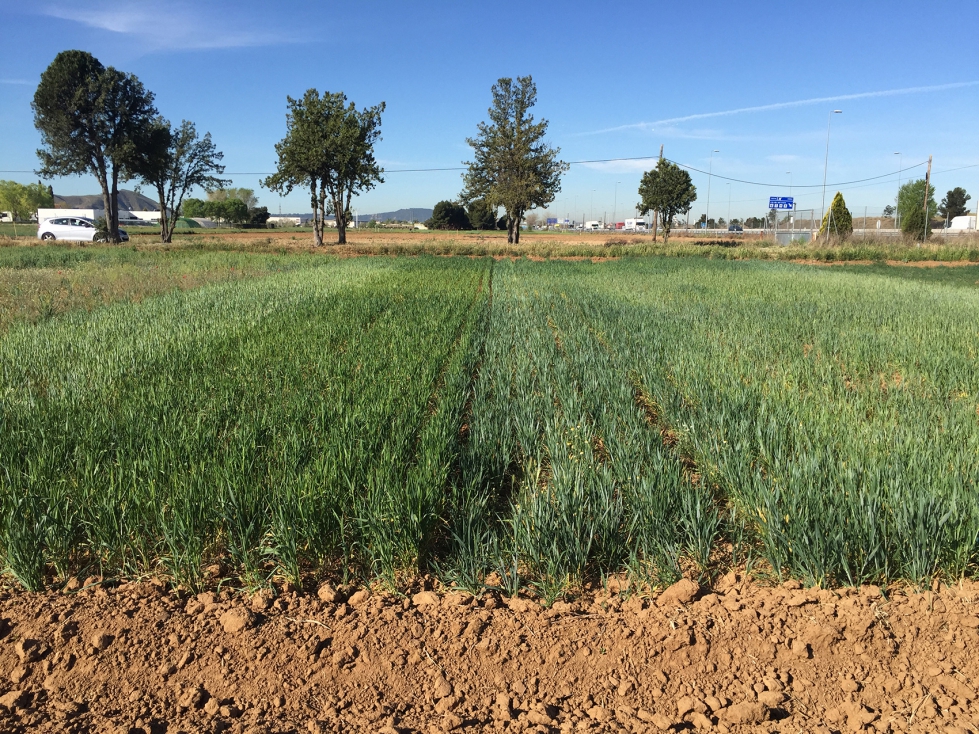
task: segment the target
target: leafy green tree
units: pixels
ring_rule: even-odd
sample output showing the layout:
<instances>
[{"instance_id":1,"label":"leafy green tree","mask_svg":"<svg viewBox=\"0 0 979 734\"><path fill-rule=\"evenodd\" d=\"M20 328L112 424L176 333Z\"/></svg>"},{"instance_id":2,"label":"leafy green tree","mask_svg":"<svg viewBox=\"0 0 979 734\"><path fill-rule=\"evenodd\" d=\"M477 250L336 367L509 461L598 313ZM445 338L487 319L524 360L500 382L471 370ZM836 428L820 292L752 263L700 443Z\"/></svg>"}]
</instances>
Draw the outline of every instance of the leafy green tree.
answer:
<instances>
[{"instance_id":1,"label":"leafy green tree","mask_svg":"<svg viewBox=\"0 0 979 734\"><path fill-rule=\"evenodd\" d=\"M641 200L637 205L640 215L644 216L651 211L659 211L664 235L664 243L668 242L674 219L689 212L696 198L696 189L688 172L662 157L653 169L644 173L638 191Z\"/></svg>"},{"instance_id":2,"label":"leafy green tree","mask_svg":"<svg viewBox=\"0 0 979 734\"><path fill-rule=\"evenodd\" d=\"M466 205L480 198L493 208L501 207L506 211L508 243L519 243L520 223L529 210L550 204L560 190L560 176L567 170L569 165L558 159L559 149L548 146L544 140L548 125L547 119L536 123L529 111L536 102L537 91L531 76L518 77L515 85L511 78L502 78L492 87L493 103L489 110L490 123L479 122L477 137L466 139L474 153L474 160L466 163L468 169L464 176L464 188L460 198Z\"/></svg>"},{"instance_id":3,"label":"leafy green tree","mask_svg":"<svg viewBox=\"0 0 979 734\"><path fill-rule=\"evenodd\" d=\"M200 187L209 192L227 183L214 175L223 173L225 167L219 163L224 155L216 149L208 132L203 138L198 138L194 123L184 120L179 128L173 128L168 121L158 117L142 131L135 150L128 163L132 172L156 191L161 214L161 241L166 244L171 242L185 196L193 188Z\"/></svg>"},{"instance_id":4,"label":"leafy green tree","mask_svg":"<svg viewBox=\"0 0 979 734\"><path fill-rule=\"evenodd\" d=\"M373 107L357 110L353 102L346 106L347 97L342 93L325 93L321 96L317 90L309 89L300 101L288 96L287 131L285 138L275 145L278 156L277 172L263 180L262 185L283 194L289 194L295 186L303 186L309 188L311 205L313 209L314 245L323 245L323 229L327 214L348 213L353 195L372 189L378 183L383 183L383 170L376 161L373 146L380 138L381 113L386 109L383 102ZM348 220L346 216L337 216L338 244L345 244Z\"/></svg>"},{"instance_id":5,"label":"leafy green tree","mask_svg":"<svg viewBox=\"0 0 979 734\"><path fill-rule=\"evenodd\" d=\"M258 201L253 189L232 187L230 188L218 188L207 192L207 197L209 201L223 201L229 199L239 199L245 203L248 209L253 209L257 207Z\"/></svg>"},{"instance_id":6,"label":"leafy green tree","mask_svg":"<svg viewBox=\"0 0 979 734\"><path fill-rule=\"evenodd\" d=\"M467 214L472 228L478 230L491 230L496 229L497 215L496 209L492 207L485 201L480 198L469 203L467 210Z\"/></svg>"},{"instance_id":7,"label":"leafy green tree","mask_svg":"<svg viewBox=\"0 0 979 734\"><path fill-rule=\"evenodd\" d=\"M925 179L917 179L905 183L898 192L897 206L901 221L901 230L908 237L919 240L924 239L926 224L937 213L937 204L934 197L936 191L934 186L929 185L927 208L927 219L925 212Z\"/></svg>"},{"instance_id":8,"label":"leafy green tree","mask_svg":"<svg viewBox=\"0 0 979 734\"><path fill-rule=\"evenodd\" d=\"M249 221L249 211L247 205L240 199L234 198L230 198L222 201L212 201L207 203L211 213L211 218L218 219L230 224L242 224Z\"/></svg>"},{"instance_id":9,"label":"leafy green tree","mask_svg":"<svg viewBox=\"0 0 979 734\"><path fill-rule=\"evenodd\" d=\"M452 201L440 201L434 206L432 217L424 223L430 229L453 230L461 230L470 229L471 225L466 211L462 205Z\"/></svg>"},{"instance_id":10,"label":"leafy green tree","mask_svg":"<svg viewBox=\"0 0 979 734\"><path fill-rule=\"evenodd\" d=\"M888 205L884 207L882 214L884 218L888 218L894 216L896 210L894 206Z\"/></svg>"},{"instance_id":11,"label":"leafy green tree","mask_svg":"<svg viewBox=\"0 0 979 734\"><path fill-rule=\"evenodd\" d=\"M968 211L967 202L972 198L961 186L948 191L941 202L937 210L942 219L950 222L954 217L967 215Z\"/></svg>"},{"instance_id":12,"label":"leafy green tree","mask_svg":"<svg viewBox=\"0 0 979 734\"><path fill-rule=\"evenodd\" d=\"M28 220L37 213L38 208L50 208L54 206L53 194L50 188L45 186L41 183L24 185L13 181L0 181L0 211L9 211L15 220Z\"/></svg>"},{"instance_id":13,"label":"leafy green tree","mask_svg":"<svg viewBox=\"0 0 979 734\"><path fill-rule=\"evenodd\" d=\"M248 210L249 223L255 225L266 225L270 216L267 207L262 207L255 207Z\"/></svg>"},{"instance_id":14,"label":"leafy green tree","mask_svg":"<svg viewBox=\"0 0 979 734\"><path fill-rule=\"evenodd\" d=\"M824 216L819 231L820 236L826 235L844 240L851 236L853 231L852 216L845 204L844 198L841 192L837 192L833 199L830 207Z\"/></svg>"},{"instance_id":15,"label":"leafy green tree","mask_svg":"<svg viewBox=\"0 0 979 734\"><path fill-rule=\"evenodd\" d=\"M206 210L207 206L207 202L196 198L185 199L182 205L181 212L182 216L190 218L207 218Z\"/></svg>"},{"instance_id":16,"label":"leafy green tree","mask_svg":"<svg viewBox=\"0 0 979 734\"><path fill-rule=\"evenodd\" d=\"M104 66L90 53L72 50L59 53L43 73L32 103L35 126L41 134L43 148L37 151L41 164L39 175L46 178L89 173L95 176L101 186L110 242L119 242L118 225L118 182L127 178L127 163L134 154L137 141L157 115L152 95L135 76Z\"/></svg>"}]
</instances>

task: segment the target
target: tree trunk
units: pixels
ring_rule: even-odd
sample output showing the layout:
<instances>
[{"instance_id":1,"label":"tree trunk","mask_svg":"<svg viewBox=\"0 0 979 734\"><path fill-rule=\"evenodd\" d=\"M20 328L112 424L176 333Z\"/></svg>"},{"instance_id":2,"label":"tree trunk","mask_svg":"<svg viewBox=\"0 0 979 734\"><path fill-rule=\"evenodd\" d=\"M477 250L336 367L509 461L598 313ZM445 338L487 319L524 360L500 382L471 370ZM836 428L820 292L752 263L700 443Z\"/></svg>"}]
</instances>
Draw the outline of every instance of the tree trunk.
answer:
<instances>
[{"instance_id":1,"label":"tree trunk","mask_svg":"<svg viewBox=\"0 0 979 734\"><path fill-rule=\"evenodd\" d=\"M314 247L321 247L323 244L323 228L324 224L321 203L321 199L317 197L316 186L316 180L313 179L310 187L311 199L311 205L313 212L314 240Z\"/></svg>"},{"instance_id":2,"label":"tree trunk","mask_svg":"<svg viewBox=\"0 0 979 734\"><path fill-rule=\"evenodd\" d=\"M338 234L337 244L342 245L347 244L346 235L346 220L345 215L348 208L343 196L342 189L338 188L333 199L333 205L336 219Z\"/></svg>"},{"instance_id":3,"label":"tree trunk","mask_svg":"<svg viewBox=\"0 0 979 734\"><path fill-rule=\"evenodd\" d=\"M111 206L110 218L107 223L109 231L109 241L116 244L120 243L118 204L118 171L117 167L113 162L112 171L112 185L110 202Z\"/></svg>"},{"instance_id":4,"label":"tree trunk","mask_svg":"<svg viewBox=\"0 0 979 734\"><path fill-rule=\"evenodd\" d=\"M161 224L161 243L166 244L171 243L173 230L176 222L176 214L172 214L173 220L171 223L165 204L166 202L165 192L162 186L158 186L157 190L161 216L160 222Z\"/></svg>"},{"instance_id":5,"label":"tree trunk","mask_svg":"<svg viewBox=\"0 0 979 734\"><path fill-rule=\"evenodd\" d=\"M518 220L508 214L507 217L508 244L517 244L519 236L519 227Z\"/></svg>"},{"instance_id":6,"label":"tree trunk","mask_svg":"<svg viewBox=\"0 0 979 734\"><path fill-rule=\"evenodd\" d=\"M346 228L345 213L338 213L336 216L338 235L338 239L337 244L341 245L346 244Z\"/></svg>"},{"instance_id":7,"label":"tree trunk","mask_svg":"<svg viewBox=\"0 0 979 734\"><path fill-rule=\"evenodd\" d=\"M109 189L107 172L105 167L104 160L96 160L95 173L101 187L106 224L108 228L109 214L111 207L111 197Z\"/></svg>"}]
</instances>

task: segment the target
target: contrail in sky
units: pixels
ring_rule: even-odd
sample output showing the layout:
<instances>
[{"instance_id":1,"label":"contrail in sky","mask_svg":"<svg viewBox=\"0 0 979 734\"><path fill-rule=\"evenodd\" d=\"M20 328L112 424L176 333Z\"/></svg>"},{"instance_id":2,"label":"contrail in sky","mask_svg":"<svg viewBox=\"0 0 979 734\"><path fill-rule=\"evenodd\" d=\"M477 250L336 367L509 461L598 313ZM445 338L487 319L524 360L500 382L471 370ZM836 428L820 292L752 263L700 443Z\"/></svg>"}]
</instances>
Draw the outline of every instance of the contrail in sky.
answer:
<instances>
[{"instance_id":1,"label":"contrail in sky","mask_svg":"<svg viewBox=\"0 0 979 734\"><path fill-rule=\"evenodd\" d=\"M694 114L648 122L643 122L624 125L583 133L584 135L597 134L633 129L648 129L660 125L668 125L695 120L774 110L830 102L931 92L968 87L979 85L979 81L969 81L930 86L925 86L814 98L720 111Z\"/></svg>"}]
</instances>

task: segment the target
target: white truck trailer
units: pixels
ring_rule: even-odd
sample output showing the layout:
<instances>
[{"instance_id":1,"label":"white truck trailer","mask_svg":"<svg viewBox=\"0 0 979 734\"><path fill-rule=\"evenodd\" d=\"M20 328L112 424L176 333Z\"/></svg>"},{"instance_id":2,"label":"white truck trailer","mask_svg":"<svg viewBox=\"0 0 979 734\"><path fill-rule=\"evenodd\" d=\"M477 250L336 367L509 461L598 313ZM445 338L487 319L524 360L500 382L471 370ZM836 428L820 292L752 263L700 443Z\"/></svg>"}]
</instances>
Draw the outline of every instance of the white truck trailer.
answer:
<instances>
[{"instance_id":1,"label":"white truck trailer","mask_svg":"<svg viewBox=\"0 0 979 734\"><path fill-rule=\"evenodd\" d=\"M624 221L623 231L645 232L647 228L645 220L640 218L634 219L627 218Z\"/></svg>"}]
</instances>

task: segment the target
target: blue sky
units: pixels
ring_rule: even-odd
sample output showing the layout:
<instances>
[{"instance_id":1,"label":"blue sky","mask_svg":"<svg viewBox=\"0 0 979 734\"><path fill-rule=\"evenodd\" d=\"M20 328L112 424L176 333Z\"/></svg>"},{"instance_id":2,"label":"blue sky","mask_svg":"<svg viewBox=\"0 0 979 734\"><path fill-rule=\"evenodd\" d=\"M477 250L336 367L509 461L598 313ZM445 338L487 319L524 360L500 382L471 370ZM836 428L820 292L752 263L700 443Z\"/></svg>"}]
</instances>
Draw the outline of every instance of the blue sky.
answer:
<instances>
[{"instance_id":1,"label":"blue sky","mask_svg":"<svg viewBox=\"0 0 979 734\"><path fill-rule=\"evenodd\" d=\"M828 113L834 108L828 167L829 184L892 174L884 178L842 188L855 217L892 202L901 165L904 179L924 176L923 161L933 154L937 196L958 185L979 199L979 5L974 3L848 2L791 3L697 1L678 3L437 2L410 4L370 0L358 2L114 2L45 0L29 3L0 0L3 26L0 67L0 177L28 182L38 164L30 101L41 72L61 49L89 50L104 63L135 74L156 94L157 107L170 121L193 120L200 131L210 131L236 186L252 187L270 211L309 211L309 201L299 193L282 199L258 186L259 173L274 170L274 144L284 135L286 95L299 96L308 88L344 92L360 106L387 102L377 154L387 170L386 182L356 201L359 213L430 206L459 194L460 172L398 173L398 169L454 167L470 156L464 140L486 116L492 84L500 77L532 74L538 87L536 114L550 120L550 139L568 162L657 155L662 143L669 159L718 174L710 180L711 216L762 215L769 196L794 194L800 208L820 207ZM551 213L587 219L631 215L639 180L652 161L573 164ZM94 179L76 176L51 182L60 194L96 193ZM699 195L691 216L702 214L707 204L708 175L692 173ZM768 184L762 187L724 180L721 176Z\"/></svg>"}]
</instances>

